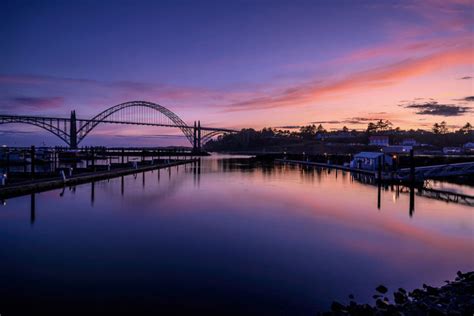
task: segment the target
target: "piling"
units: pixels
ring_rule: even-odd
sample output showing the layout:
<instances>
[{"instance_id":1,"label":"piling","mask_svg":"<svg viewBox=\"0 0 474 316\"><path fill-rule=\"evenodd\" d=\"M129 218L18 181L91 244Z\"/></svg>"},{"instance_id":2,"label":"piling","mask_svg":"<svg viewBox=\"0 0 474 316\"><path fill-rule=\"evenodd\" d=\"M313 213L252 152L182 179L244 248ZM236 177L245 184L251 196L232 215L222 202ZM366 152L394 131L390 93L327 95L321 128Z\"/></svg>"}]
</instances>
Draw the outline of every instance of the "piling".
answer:
<instances>
[{"instance_id":1,"label":"piling","mask_svg":"<svg viewBox=\"0 0 474 316\"><path fill-rule=\"evenodd\" d=\"M36 166L35 157L35 146L31 146L30 152L31 160L31 178L34 179L35 177L35 164Z\"/></svg>"},{"instance_id":2,"label":"piling","mask_svg":"<svg viewBox=\"0 0 474 316\"><path fill-rule=\"evenodd\" d=\"M380 211L381 205L381 192L382 174L382 161L383 161L381 156L379 156L378 159L378 168L377 172L378 192L378 201L377 206Z\"/></svg>"},{"instance_id":3,"label":"piling","mask_svg":"<svg viewBox=\"0 0 474 316\"><path fill-rule=\"evenodd\" d=\"M409 213L410 217L413 216L414 211L415 207L415 200L414 202L415 196L415 170L414 153L412 148L410 151L410 198Z\"/></svg>"}]
</instances>

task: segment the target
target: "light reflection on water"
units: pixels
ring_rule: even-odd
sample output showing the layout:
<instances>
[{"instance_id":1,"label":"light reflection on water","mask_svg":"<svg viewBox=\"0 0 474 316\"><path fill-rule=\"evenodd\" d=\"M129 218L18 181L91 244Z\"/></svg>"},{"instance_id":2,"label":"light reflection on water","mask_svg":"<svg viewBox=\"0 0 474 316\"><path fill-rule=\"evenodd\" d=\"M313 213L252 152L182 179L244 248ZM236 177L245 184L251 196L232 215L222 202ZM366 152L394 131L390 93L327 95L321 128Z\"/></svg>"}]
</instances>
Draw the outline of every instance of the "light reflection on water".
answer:
<instances>
[{"instance_id":1,"label":"light reflection on water","mask_svg":"<svg viewBox=\"0 0 474 316\"><path fill-rule=\"evenodd\" d=\"M409 212L409 194L391 187L383 188L378 202L377 186L362 184L346 173L279 165L275 166L249 165L248 160L204 158L200 167L190 165L81 185L73 189L56 190L8 200L0 210L1 251L0 278L5 281L0 294L14 308L24 300L37 301L37 308L51 303L68 305L79 301L90 310L105 305L119 306L123 310L171 309L175 311L220 311L256 314L309 314L328 309L333 300L347 301L347 294L354 293L358 301L369 301L375 287L381 283L392 289L400 287L411 289L425 283L440 286L444 280L453 278L457 270L468 271L474 268L474 239L473 207L416 196L414 213ZM32 200L36 208L30 213Z\"/></svg>"}]
</instances>

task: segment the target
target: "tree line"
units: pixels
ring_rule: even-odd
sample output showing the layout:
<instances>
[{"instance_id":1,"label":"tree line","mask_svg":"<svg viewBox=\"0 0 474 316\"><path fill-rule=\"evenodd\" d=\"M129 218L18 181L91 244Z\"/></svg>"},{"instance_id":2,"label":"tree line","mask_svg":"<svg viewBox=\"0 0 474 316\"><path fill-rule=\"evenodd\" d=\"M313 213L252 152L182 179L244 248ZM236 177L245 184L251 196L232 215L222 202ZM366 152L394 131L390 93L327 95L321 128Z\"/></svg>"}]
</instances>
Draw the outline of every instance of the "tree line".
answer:
<instances>
[{"instance_id":1,"label":"tree line","mask_svg":"<svg viewBox=\"0 0 474 316\"><path fill-rule=\"evenodd\" d=\"M317 125L313 124L302 126L297 129L291 129L263 128L262 130L248 129L243 129L237 133L224 135L212 140L205 145L205 149L210 151L229 150L249 150L261 148L284 146L300 143L308 144L315 143L328 143L367 144L369 137L373 135L389 135L392 144L400 143L405 139L410 138L415 140L419 143L435 146L460 146L468 142L474 142L474 128L469 122L455 130L450 130L445 121L433 124L430 130L416 129L404 130L398 127L394 127L391 121L385 120L380 120L373 122L369 122L365 130L360 130L350 129L345 126L338 130L332 131L327 131L322 124Z\"/></svg>"}]
</instances>

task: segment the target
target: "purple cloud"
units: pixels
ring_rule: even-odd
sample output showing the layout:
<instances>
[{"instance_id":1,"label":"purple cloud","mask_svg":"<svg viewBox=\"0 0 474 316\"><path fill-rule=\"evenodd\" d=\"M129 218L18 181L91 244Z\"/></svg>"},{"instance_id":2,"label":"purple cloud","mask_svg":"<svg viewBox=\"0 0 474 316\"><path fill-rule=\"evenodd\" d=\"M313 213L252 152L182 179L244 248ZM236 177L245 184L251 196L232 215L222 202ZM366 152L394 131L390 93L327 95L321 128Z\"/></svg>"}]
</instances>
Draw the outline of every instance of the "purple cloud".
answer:
<instances>
[{"instance_id":1,"label":"purple cloud","mask_svg":"<svg viewBox=\"0 0 474 316\"><path fill-rule=\"evenodd\" d=\"M14 109L17 110L19 109L24 110L41 110L54 109L61 108L64 104L64 97L15 97L7 100L2 103L5 105L1 106L5 109L12 110Z\"/></svg>"}]
</instances>

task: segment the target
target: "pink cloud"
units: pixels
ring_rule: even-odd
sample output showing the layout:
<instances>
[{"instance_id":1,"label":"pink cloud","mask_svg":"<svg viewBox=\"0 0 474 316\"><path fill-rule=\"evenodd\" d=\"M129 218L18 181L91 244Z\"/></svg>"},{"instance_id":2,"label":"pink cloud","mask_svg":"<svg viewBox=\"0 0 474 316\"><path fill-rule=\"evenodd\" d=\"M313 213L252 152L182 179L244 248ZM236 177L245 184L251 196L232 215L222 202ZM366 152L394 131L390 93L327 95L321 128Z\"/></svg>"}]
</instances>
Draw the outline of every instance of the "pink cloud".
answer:
<instances>
[{"instance_id":1,"label":"pink cloud","mask_svg":"<svg viewBox=\"0 0 474 316\"><path fill-rule=\"evenodd\" d=\"M300 106L315 101L324 97L334 96L363 89L363 90L370 89L392 85L406 79L435 71L444 68L462 65L469 65L474 62L474 58L471 47L466 45L440 52L433 53L422 57L405 59L388 65L375 68L369 70L356 72L348 75L341 79L323 82L318 80L296 86L288 87L283 90L275 96L261 96L229 105L228 111L235 111Z\"/></svg>"},{"instance_id":2,"label":"pink cloud","mask_svg":"<svg viewBox=\"0 0 474 316\"><path fill-rule=\"evenodd\" d=\"M15 97L3 102L5 104L1 107L4 109L11 110L25 110L32 111L41 110L54 109L61 108L64 104L64 97Z\"/></svg>"}]
</instances>

